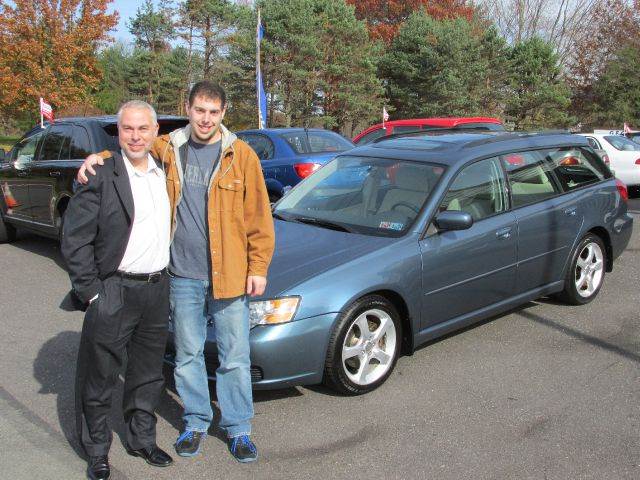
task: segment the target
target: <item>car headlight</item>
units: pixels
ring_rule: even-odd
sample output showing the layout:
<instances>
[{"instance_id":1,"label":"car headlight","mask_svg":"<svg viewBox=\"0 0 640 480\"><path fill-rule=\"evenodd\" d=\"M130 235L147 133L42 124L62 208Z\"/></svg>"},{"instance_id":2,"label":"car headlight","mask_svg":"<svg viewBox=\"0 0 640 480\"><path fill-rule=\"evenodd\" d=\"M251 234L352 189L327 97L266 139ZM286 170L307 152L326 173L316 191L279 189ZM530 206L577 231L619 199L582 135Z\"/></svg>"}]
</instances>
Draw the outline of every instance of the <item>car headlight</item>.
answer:
<instances>
[{"instance_id":1,"label":"car headlight","mask_svg":"<svg viewBox=\"0 0 640 480\"><path fill-rule=\"evenodd\" d=\"M249 303L250 317L250 327L252 328L257 325L265 325L286 323L293 319L300 301L300 297L284 297L280 298L261 301L252 301Z\"/></svg>"}]
</instances>

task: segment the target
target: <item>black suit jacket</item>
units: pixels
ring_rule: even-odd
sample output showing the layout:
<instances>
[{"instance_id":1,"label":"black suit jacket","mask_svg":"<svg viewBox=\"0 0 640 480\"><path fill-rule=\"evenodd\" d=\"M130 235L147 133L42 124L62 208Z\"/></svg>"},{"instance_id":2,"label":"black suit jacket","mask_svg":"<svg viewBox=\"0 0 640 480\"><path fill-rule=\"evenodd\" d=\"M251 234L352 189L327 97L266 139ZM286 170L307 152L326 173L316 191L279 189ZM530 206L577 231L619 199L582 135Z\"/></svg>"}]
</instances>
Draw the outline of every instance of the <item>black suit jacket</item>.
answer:
<instances>
[{"instance_id":1,"label":"black suit jacket","mask_svg":"<svg viewBox=\"0 0 640 480\"><path fill-rule=\"evenodd\" d=\"M122 156L117 152L112 152L112 157L105 160L104 166L96 168L96 176L88 175L90 182L79 187L70 201L64 217L61 247L74 292L81 302L86 305L90 299L102 291L102 281L116 271L124 255L131 231L134 214L134 203L128 174Z\"/></svg>"}]
</instances>

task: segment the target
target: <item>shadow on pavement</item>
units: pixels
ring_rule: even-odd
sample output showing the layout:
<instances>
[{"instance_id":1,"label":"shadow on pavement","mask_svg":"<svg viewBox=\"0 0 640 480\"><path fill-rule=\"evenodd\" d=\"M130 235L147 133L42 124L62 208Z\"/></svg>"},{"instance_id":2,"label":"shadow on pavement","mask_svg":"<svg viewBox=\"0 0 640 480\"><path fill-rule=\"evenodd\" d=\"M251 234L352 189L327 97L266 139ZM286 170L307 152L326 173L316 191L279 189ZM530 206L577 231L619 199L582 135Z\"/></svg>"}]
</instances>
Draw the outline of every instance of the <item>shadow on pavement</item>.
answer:
<instances>
[{"instance_id":1,"label":"shadow on pavement","mask_svg":"<svg viewBox=\"0 0 640 480\"><path fill-rule=\"evenodd\" d=\"M10 244L13 246L21 249L53 260L61 269L66 270L66 266L62 257L58 241L48 238L36 236L35 234L19 232L18 239Z\"/></svg>"}]
</instances>

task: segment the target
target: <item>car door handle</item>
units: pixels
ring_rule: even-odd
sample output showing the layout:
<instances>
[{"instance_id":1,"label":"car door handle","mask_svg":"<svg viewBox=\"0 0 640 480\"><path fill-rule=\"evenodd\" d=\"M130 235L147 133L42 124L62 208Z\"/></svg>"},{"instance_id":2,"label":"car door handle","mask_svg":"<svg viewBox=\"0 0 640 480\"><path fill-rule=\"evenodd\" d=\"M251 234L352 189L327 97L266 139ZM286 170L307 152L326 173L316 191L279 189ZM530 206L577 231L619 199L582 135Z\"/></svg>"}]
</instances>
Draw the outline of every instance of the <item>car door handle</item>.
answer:
<instances>
[{"instance_id":1,"label":"car door handle","mask_svg":"<svg viewBox=\"0 0 640 480\"><path fill-rule=\"evenodd\" d=\"M51 171L50 173L49 171L49 176L54 177L59 177L61 176L61 172L57 171Z\"/></svg>"},{"instance_id":2,"label":"car door handle","mask_svg":"<svg viewBox=\"0 0 640 480\"><path fill-rule=\"evenodd\" d=\"M499 238L507 239L511 236L512 228L513 227L505 227L496 231L496 236Z\"/></svg>"},{"instance_id":3,"label":"car door handle","mask_svg":"<svg viewBox=\"0 0 640 480\"><path fill-rule=\"evenodd\" d=\"M566 208L564 211L565 214L569 216L575 216L577 212L577 211L576 207L569 207L571 208Z\"/></svg>"}]
</instances>

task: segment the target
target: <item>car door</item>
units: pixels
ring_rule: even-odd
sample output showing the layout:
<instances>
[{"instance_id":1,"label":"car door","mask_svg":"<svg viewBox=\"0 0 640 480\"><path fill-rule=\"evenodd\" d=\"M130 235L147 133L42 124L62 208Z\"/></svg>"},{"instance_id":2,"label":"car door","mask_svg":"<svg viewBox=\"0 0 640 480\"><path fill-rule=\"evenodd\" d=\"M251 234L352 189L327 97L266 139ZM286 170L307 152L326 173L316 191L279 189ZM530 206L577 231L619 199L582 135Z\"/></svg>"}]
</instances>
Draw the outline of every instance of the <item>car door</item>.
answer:
<instances>
[{"instance_id":1,"label":"car door","mask_svg":"<svg viewBox=\"0 0 640 480\"><path fill-rule=\"evenodd\" d=\"M518 227L518 248L517 293L524 293L561 279L565 260L571 248L584 214L581 210L576 195L561 195L562 189L553 171L561 162L567 162L571 152L558 149L545 149L511 153L500 156L508 178L511 196L511 203Z\"/></svg>"},{"instance_id":2,"label":"car door","mask_svg":"<svg viewBox=\"0 0 640 480\"><path fill-rule=\"evenodd\" d=\"M25 136L12 150L10 159L11 167L5 170L1 179L0 186L2 190L7 216L14 219L32 221L32 210L29 197L29 185L31 178L31 171L34 157L38 150L40 141L43 133L38 131L33 134Z\"/></svg>"},{"instance_id":3,"label":"car door","mask_svg":"<svg viewBox=\"0 0 640 480\"><path fill-rule=\"evenodd\" d=\"M464 167L452 182L440 205L439 210L461 210L470 214L474 221L470 229L458 231L429 232L420 243L422 262L422 329L478 310L506 299L513 295L516 275L517 245L517 234L515 217L508 209L506 183L498 158L490 158L473 163Z\"/></svg>"},{"instance_id":4,"label":"car door","mask_svg":"<svg viewBox=\"0 0 640 480\"><path fill-rule=\"evenodd\" d=\"M29 190L30 202L32 206L32 212L33 220L42 226L51 227L55 226L55 217L54 213L57 183L62 174L59 163L60 159L68 161L70 155L71 131L70 125L62 124L54 124L47 131L38 155L32 166Z\"/></svg>"}]
</instances>

